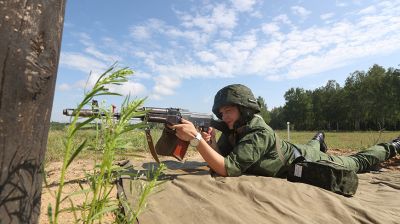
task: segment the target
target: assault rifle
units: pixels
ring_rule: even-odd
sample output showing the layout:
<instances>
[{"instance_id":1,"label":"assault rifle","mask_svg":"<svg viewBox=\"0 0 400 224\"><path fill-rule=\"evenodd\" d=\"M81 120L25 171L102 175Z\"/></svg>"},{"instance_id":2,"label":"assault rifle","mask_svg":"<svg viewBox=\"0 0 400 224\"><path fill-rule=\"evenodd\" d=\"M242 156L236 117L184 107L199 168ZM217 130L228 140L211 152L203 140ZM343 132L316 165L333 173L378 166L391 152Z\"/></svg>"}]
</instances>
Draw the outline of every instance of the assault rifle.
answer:
<instances>
[{"instance_id":1,"label":"assault rifle","mask_svg":"<svg viewBox=\"0 0 400 224\"><path fill-rule=\"evenodd\" d=\"M144 115L134 117L147 123L148 122L161 123L165 125L161 137L157 142L155 148L152 139L149 128L145 128L146 136L150 151L154 159L159 163L159 160L157 155L172 156L180 161L183 160L188 148L189 142L181 140L175 136L175 131L167 127L181 123L182 118L193 123L196 128L200 131L207 132L210 126L222 131L223 126L223 122L218 120L214 120L212 114L198 113L179 108L168 108L146 107L138 108L138 111L145 112ZM92 101L92 109L81 109L79 112L74 109L64 109L63 114L67 116L75 116L78 112L78 116L82 117L105 116L106 114L98 110L96 106L98 101ZM113 105L112 116L118 120L121 115L122 114L114 112L115 108Z\"/></svg>"}]
</instances>

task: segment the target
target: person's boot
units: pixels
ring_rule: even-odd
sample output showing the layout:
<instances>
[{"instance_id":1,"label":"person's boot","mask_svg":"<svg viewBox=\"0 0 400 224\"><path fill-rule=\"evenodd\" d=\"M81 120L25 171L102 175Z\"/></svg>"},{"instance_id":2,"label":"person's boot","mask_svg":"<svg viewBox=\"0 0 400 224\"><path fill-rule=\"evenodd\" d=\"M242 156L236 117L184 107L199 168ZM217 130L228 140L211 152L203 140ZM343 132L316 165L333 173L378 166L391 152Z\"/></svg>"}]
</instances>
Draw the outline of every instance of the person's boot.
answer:
<instances>
[{"instance_id":1,"label":"person's boot","mask_svg":"<svg viewBox=\"0 0 400 224\"><path fill-rule=\"evenodd\" d=\"M313 136L312 140L318 140L320 143L320 151L326 153L328 149L326 144L324 140L325 139L325 135L324 132L319 132L317 133L316 133L314 137Z\"/></svg>"},{"instance_id":2,"label":"person's boot","mask_svg":"<svg viewBox=\"0 0 400 224\"><path fill-rule=\"evenodd\" d=\"M400 137L399 135L396 139L392 140L391 144L394 148L396 153L397 151L397 154L400 154Z\"/></svg>"}]
</instances>

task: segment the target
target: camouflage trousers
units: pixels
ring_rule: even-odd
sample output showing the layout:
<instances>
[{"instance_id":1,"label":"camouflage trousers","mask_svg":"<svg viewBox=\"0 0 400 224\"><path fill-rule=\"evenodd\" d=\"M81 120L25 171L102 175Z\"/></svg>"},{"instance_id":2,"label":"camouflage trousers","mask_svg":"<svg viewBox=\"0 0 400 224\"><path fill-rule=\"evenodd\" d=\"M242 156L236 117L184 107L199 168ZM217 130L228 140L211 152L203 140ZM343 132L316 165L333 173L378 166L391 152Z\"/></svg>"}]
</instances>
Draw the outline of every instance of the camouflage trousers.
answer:
<instances>
[{"instance_id":1,"label":"camouflage trousers","mask_svg":"<svg viewBox=\"0 0 400 224\"><path fill-rule=\"evenodd\" d=\"M354 154L346 156L339 156L331 155L324 153L320 151L320 145L319 141L315 140L310 140L307 144L303 145L299 144L295 144L296 147L305 158L310 161L325 160L329 160L335 162L344 166L357 172L363 172L369 170L374 166L381 162L385 161L392 157L396 155L395 150L391 144L387 143L382 143L371 147Z\"/></svg>"}]
</instances>

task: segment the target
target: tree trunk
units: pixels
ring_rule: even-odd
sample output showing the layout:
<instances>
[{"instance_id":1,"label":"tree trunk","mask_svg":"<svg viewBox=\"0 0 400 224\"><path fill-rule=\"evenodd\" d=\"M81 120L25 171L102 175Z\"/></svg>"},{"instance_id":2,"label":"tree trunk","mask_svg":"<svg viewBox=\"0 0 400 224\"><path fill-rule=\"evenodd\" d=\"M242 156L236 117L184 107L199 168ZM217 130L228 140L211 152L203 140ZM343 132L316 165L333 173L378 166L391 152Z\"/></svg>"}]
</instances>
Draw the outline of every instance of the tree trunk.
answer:
<instances>
[{"instance_id":1,"label":"tree trunk","mask_svg":"<svg viewBox=\"0 0 400 224\"><path fill-rule=\"evenodd\" d=\"M43 174L42 169L47 143L48 133L58 65L64 16L65 0L0 0L0 113L0 223L37 223L40 210L40 206Z\"/></svg>"}]
</instances>

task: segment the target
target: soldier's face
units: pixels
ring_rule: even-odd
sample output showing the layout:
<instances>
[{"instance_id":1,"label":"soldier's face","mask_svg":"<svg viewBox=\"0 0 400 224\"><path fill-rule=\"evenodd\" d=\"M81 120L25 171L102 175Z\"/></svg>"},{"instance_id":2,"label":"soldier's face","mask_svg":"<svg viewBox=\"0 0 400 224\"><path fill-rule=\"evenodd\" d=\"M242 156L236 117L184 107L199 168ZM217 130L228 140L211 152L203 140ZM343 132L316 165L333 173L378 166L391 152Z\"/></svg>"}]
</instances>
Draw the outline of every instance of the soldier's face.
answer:
<instances>
[{"instance_id":1,"label":"soldier's face","mask_svg":"<svg viewBox=\"0 0 400 224\"><path fill-rule=\"evenodd\" d=\"M240 113L238 107L236 106L224 106L219 109L219 113L220 112L222 116L222 120L226 123L229 128L229 129L233 129L233 127L235 123L239 118L240 117Z\"/></svg>"}]
</instances>

